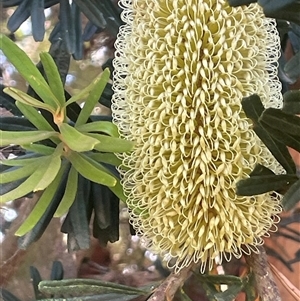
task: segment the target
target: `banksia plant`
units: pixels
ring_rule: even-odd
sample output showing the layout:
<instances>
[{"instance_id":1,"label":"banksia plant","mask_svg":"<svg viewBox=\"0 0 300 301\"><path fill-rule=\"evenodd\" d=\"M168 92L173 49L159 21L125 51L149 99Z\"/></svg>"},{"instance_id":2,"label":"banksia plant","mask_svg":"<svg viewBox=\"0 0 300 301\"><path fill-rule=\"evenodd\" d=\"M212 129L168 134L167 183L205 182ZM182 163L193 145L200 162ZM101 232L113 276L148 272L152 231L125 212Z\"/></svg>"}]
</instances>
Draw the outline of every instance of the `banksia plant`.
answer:
<instances>
[{"instance_id":1,"label":"banksia plant","mask_svg":"<svg viewBox=\"0 0 300 301\"><path fill-rule=\"evenodd\" d=\"M15 145L19 146L26 151L25 155L10 159L5 159L0 161L1 172L0 177L1 192L0 197L0 204L25 196L32 192L42 191L42 195L28 217L17 231L16 235L23 236L33 230L42 233L53 215L59 217L65 215L76 201L82 205L81 210L83 214L82 220L86 221L87 235L89 234L88 214L83 210L84 202L78 197L82 191L82 184L88 180L94 183L106 186L120 199L126 201L118 176L114 172L114 166L121 162L113 153L131 151L132 143L119 138L117 127L109 121L95 121L89 120L92 111L99 99L109 79L110 72L107 68L83 90L66 100L63 84L57 67L51 55L45 52L40 54L40 59L46 75L47 81L27 55L6 36L0 34L0 48L41 99L37 99L13 87L4 88L4 92L14 98L16 107L20 110L25 118L35 127L24 130L0 130L0 147ZM71 122L67 114L67 108L76 102L86 100L75 122ZM40 111L42 110L49 112L53 120L51 125ZM98 219L102 227L99 231L107 228L110 222ZM88 237L81 248L89 248ZM58 192L61 188L61 182L64 187L61 197ZM96 188L93 189L101 194L102 190ZM65 232L71 232L65 225ZM34 229L35 225L39 225L39 230ZM79 225L78 220L75 225Z\"/></svg>"},{"instance_id":2,"label":"banksia plant","mask_svg":"<svg viewBox=\"0 0 300 301\"><path fill-rule=\"evenodd\" d=\"M276 229L276 215L280 212L279 193L266 193L253 196L237 196L236 185L239 180L248 177L257 164L262 164L276 172L278 167L272 155L262 144L252 128L252 123L243 110L241 100L255 93L259 95L265 107L281 107L280 84L276 76L280 44L274 21L265 17L258 4L233 8L224 0L132 1L120 0L124 10L122 16L125 25L121 27L116 44L115 72L114 76L113 117L122 137L135 143L133 152L121 154L124 168L121 172L133 226L142 237L147 247L160 254L178 271L184 267L199 262L202 270L225 257L228 261L232 255L238 258L244 253L257 252L257 246L263 243L262 237L267 235L269 230Z\"/></svg>"}]
</instances>

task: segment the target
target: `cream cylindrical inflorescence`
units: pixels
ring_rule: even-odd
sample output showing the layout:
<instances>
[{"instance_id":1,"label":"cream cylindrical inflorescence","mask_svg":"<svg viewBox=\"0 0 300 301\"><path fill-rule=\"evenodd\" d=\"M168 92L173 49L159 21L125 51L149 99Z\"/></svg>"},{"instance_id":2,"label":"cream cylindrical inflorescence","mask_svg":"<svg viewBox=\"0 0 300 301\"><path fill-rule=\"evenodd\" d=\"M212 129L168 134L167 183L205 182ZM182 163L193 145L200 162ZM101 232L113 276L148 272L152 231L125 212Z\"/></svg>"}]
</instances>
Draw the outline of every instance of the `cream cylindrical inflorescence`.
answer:
<instances>
[{"instance_id":1,"label":"cream cylindrical inflorescence","mask_svg":"<svg viewBox=\"0 0 300 301\"><path fill-rule=\"evenodd\" d=\"M279 198L275 193L248 197L236 196L235 189L237 181L248 176L256 164L260 163L274 169L274 160L270 154L261 144L251 127L251 121L246 118L241 106L241 98L255 93L259 95L266 106L281 106L280 84L276 76L280 43L274 22L264 16L261 8L256 4L235 8L230 7L226 0L120 0L123 9L122 18L126 24L121 27L116 44L115 71L114 75L113 118L119 129L122 137L135 142L134 152L122 154L124 168L121 172L124 189L128 196L128 202L133 226L152 250L172 260L177 271L192 263L201 263L204 270L207 261L210 268L215 259L224 257L229 260L232 254L239 258L243 252L256 251L256 246L262 243L262 236L266 235L274 223L274 217L280 211Z\"/></svg>"}]
</instances>

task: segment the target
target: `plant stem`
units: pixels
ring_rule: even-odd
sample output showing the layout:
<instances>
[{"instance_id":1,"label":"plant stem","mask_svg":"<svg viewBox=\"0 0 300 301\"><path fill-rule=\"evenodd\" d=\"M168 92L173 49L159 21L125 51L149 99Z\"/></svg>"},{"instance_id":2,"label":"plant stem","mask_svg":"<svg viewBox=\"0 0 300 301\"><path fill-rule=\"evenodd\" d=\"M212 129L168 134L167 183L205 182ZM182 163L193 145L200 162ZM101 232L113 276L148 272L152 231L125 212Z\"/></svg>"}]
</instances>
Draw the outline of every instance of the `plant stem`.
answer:
<instances>
[{"instance_id":1,"label":"plant stem","mask_svg":"<svg viewBox=\"0 0 300 301\"><path fill-rule=\"evenodd\" d=\"M191 271L193 267L193 265L186 267L181 270L176 274L173 272L159 285L153 294L148 300L149 301L162 301L166 300L169 301L173 300L174 296L176 292L184 283L191 275L192 273Z\"/></svg>"},{"instance_id":2,"label":"plant stem","mask_svg":"<svg viewBox=\"0 0 300 301\"><path fill-rule=\"evenodd\" d=\"M245 257L247 264L252 270L255 276L256 288L259 295L262 301L280 301L282 300L280 296L278 288L275 282L268 262L266 253L264 248L261 246L258 247L259 253L253 253L250 255Z\"/></svg>"}]
</instances>

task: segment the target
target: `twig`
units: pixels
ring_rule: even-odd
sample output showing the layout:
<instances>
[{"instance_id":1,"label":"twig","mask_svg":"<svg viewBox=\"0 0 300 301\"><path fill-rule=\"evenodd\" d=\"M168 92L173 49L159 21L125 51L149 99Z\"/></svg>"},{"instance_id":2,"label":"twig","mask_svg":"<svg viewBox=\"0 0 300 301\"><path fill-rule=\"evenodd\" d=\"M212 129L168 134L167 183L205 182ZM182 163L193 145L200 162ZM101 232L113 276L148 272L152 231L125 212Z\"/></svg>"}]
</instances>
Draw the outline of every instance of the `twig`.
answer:
<instances>
[{"instance_id":1,"label":"twig","mask_svg":"<svg viewBox=\"0 0 300 301\"><path fill-rule=\"evenodd\" d=\"M297 301L300 300L300 290L296 287L279 271L278 270L274 265L270 264L271 269L274 274L282 284L288 291L293 298Z\"/></svg>"},{"instance_id":2,"label":"twig","mask_svg":"<svg viewBox=\"0 0 300 301\"><path fill-rule=\"evenodd\" d=\"M256 288L260 297L262 301L281 301L281 299L278 288L274 280L269 264L267 260L267 256L264 248L260 245L258 254L254 253L248 256L244 256L248 265L252 270L255 276Z\"/></svg>"},{"instance_id":3,"label":"twig","mask_svg":"<svg viewBox=\"0 0 300 301\"><path fill-rule=\"evenodd\" d=\"M19 268L21 263L24 259L27 253L26 251L18 249L18 238L14 234L27 215L28 215L34 204L34 202L32 199L24 198L22 202L18 211L18 216L11 227L7 232L4 240L1 247L0 258L0 286L3 286L7 284Z\"/></svg>"},{"instance_id":4,"label":"twig","mask_svg":"<svg viewBox=\"0 0 300 301\"><path fill-rule=\"evenodd\" d=\"M176 274L173 272L163 281L161 285L159 285L153 294L148 300L149 301L165 301L163 300L169 301L173 300L174 296L176 292L184 283L191 275L192 273L191 271L193 267L193 265L187 267L182 269L181 271Z\"/></svg>"}]
</instances>

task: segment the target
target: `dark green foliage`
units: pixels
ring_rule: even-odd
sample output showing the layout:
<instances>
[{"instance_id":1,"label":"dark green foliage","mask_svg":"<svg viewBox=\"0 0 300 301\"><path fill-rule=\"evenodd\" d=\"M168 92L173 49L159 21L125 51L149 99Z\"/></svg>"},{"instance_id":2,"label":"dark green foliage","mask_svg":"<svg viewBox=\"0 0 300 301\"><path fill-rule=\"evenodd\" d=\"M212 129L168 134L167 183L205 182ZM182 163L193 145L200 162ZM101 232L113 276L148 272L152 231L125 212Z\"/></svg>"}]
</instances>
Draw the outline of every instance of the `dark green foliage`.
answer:
<instances>
[{"instance_id":1,"label":"dark green foliage","mask_svg":"<svg viewBox=\"0 0 300 301\"><path fill-rule=\"evenodd\" d=\"M65 162L67 166L63 175L59 186L55 194L43 215L42 216L33 228L33 229L18 239L18 245L20 249L25 249L32 243L38 240L42 235L46 229L52 219L55 212L63 196L65 190L67 173L70 167L66 162Z\"/></svg>"},{"instance_id":2,"label":"dark green foliage","mask_svg":"<svg viewBox=\"0 0 300 301\"><path fill-rule=\"evenodd\" d=\"M58 261L54 261L52 267L50 281L42 280L39 271L33 266L30 267L30 272L35 298L34 300L52 300L57 301L61 300L76 301L82 300L123 301L127 301L132 300L139 296L144 296L146 297L150 295L153 289L154 285L147 287L139 288L135 288L115 283L92 279L67 279L63 280L63 276L64 272L62 263ZM21 301L11 293L0 287L0 292L2 295L4 301ZM64 297L63 300L59 298Z\"/></svg>"},{"instance_id":3,"label":"dark green foliage","mask_svg":"<svg viewBox=\"0 0 300 301\"><path fill-rule=\"evenodd\" d=\"M43 0L33 0L31 4L31 12L30 10L32 24L36 27L33 31L33 36L36 42L37 41L42 41L44 37L45 33L44 22L45 24L45 16L44 11L45 1Z\"/></svg>"},{"instance_id":4,"label":"dark green foliage","mask_svg":"<svg viewBox=\"0 0 300 301\"><path fill-rule=\"evenodd\" d=\"M3 288L0 288L0 292L1 296L2 297L4 301L22 301L19 299L11 293Z\"/></svg>"},{"instance_id":5,"label":"dark green foliage","mask_svg":"<svg viewBox=\"0 0 300 301\"><path fill-rule=\"evenodd\" d=\"M62 232L70 234L72 231L75 247L75 249L70 250L89 249L90 244L89 222L91 214L91 208L92 208L88 202L88 198L90 191L90 182L81 176L79 176L78 183L77 193L73 204L70 209L62 227Z\"/></svg>"},{"instance_id":6,"label":"dark green foliage","mask_svg":"<svg viewBox=\"0 0 300 301\"><path fill-rule=\"evenodd\" d=\"M277 160L284 168L288 173L295 173L296 169L295 164L292 159L287 149L285 144L275 140L265 128L260 124L259 119L264 110L262 103L258 95L253 95L242 100L242 106L248 118L252 120L253 124L253 128L255 132L262 141L268 148Z\"/></svg>"},{"instance_id":7,"label":"dark green foliage","mask_svg":"<svg viewBox=\"0 0 300 301\"><path fill-rule=\"evenodd\" d=\"M40 291L39 290L38 286L42 279L39 272L34 266L30 266L30 275L34 291L35 298L38 300L42 298L43 297Z\"/></svg>"},{"instance_id":8,"label":"dark green foliage","mask_svg":"<svg viewBox=\"0 0 300 301\"><path fill-rule=\"evenodd\" d=\"M237 183L236 192L238 195L249 196L253 195L262 194L271 191L277 191L283 194L290 188L290 186L296 182L298 178L296 175L269 175L265 176L259 175L261 176L250 176L250 178L242 180Z\"/></svg>"},{"instance_id":9,"label":"dark green foliage","mask_svg":"<svg viewBox=\"0 0 300 301\"><path fill-rule=\"evenodd\" d=\"M42 280L41 276L38 270L38 269L33 266L30 266L30 273L31 281L33 288L35 299L33 300L40 300L47 297L46 295L42 293L39 289L39 285ZM54 261L52 266L51 273L51 280L61 280L63 277L63 267L60 261ZM19 299L11 293L3 288L0 288L0 294L4 301L22 301Z\"/></svg>"},{"instance_id":10,"label":"dark green foliage","mask_svg":"<svg viewBox=\"0 0 300 301\"><path fill-rule=\"evenodd\" d=\"M52 266L50 278L52 280L62 280L64 275L64 272L62 263L59 261L54 261Z\"/></svg>"},{"instance_id":11,"label":"dark green foliage","mask_svg":"<svg viewBox=\"0 0 300 301\"><path fill-rule=\"evenodd\" d=\"M93 33L98 30L108 30L112 36L116 37L119 27L123 23L120 18L120 9L115 6L111 0L96 1L94 0L76 0L70 5L68 0L38 0L8 1L2 0L1 3L3 8L17 6L16 10L9 19L7 25L8 29L12 32L15 32L21 25L25 21L30 17L32 22L32 33L35 41L41 41L44 39L45 31L44 23L45 19L44 9L59 3L60 6L59 21L50 35L50 41L54 43L60 40L65 44L67 52L73 55L74 59L79 60L83 58L83 39L81 23L81 12L91 21L88 23L89 29L92 23L95 27L95 31Z\"/></svg>"},{"instance_id":12,"label":"dark green foliage","mask_svg":"<svg viewBox=\"0 0 300 301\"><path fill-rule=\"evenodd\" d=\"M13 116L11 117L0 117L0 129L6 131L10 130L11 131L31 131L36 130L36 129L32 123L26 119L22 117Z\"/></svg>"},{"instance_id":13,"label":"dark green foliage","mask_svg":"<svg viewBox=\"0 0 300 301\"><path fill-rule=\"evenodd\" d=\"M300 76L300 51L290 59L286 64L284 68L285 73L287 74L289 78L291 78L294 83Z\"/></svg>"},{"instance_id":14,"label":"dark green foliage","mask_svg":"<svg viewBox=\"0 0 300 301\"><path fill-rule=\"evenodd\" d=\"M264 111L260 118L260 123L279 143L283 143L286 145L291 147L300 152L300 117L285 113L280 110L276 109L269 108Z\"/></svg>"},{"instance_id":15,"label":"dark green foliage","mask_svg":"<svg viewBox=\"0 0 300 301\"><path fill-rule=\"evenodd\" d=\"M282 204L285 210L289 210L293 208L299 201L300 203L300 179L298 179L297 182L293 183L293 184L285 194L282 200Z\"/></svg>"},{"instance_id":16,"label":"dark green foliage","mask_svg":"<svg viewBox=\"0 0 300 301\"><path fill-rule=\"evenodd\" d=\"M245 292L247 297L246 301L255 301L257 297L254 287L254 275L251 273L242 278L236 276L226 275L220 275L194 274L199 280L205 291L209 301L230 301L234 300L241 291ZM223 284L228 285L228 289L223 292L217 286Z\"/></svg>"},{"instance_id":17,"label":"dark green foliage","mask_svg":"<svg viewBox=\"0 0 300 301\"><path fill-rule=\"evenodd\" d=\"M228 0L228 3L232 6L234 7L244 5L248 5L252 3L256 3L258 1L256 0Z\"/></svg>"},{"instance_id":18,"label":"dark green foliage","mask_svg":"<svg viewBox=\"0 0 300 301\"><path fill-rule=\"evenodd\" d=\"M300 13L299 15L300 7L300 1L298 0L243 0L227 0L231 6L236 6L247 5L258 2L258 4L262 6L264 13L267 17L287 20L296 23L300 25Z\"/></svg>"},{"instance_id":19,"label":"dark green foliage","mask_svg":"<svg viewBox=\"0 0 300 301\"><path fill-rule=\"evenodd\" d=\"M249 179L243 179L237 183L237 194L248 196L265 193L271 191L276 191L284 195L282 202L283 207L288 210L294 207L300 200L300 180L297 174L296 167L290 155L286 146L289 146L300 151L300 118L294 115L295 112L298 112L300 100L298 91L289 91L284 96L284 106L282 110L272 108L264 109L259 96L253 95L243 99L242 104L244 110L246 114L253 122L253 129L262 141L268 148L281 165L285 168L287 174L280 175L276 175L269 169L261 165L257 165L250 175Z\"/></svg>"},{"instance_id":20,"label":"dark green foliage","mask_svg":"<svg viewBox=\"0 0 300 301\"><path fill-rule=\"evenodd\" d=\"M22 114L18 108L17 108L15 104L15 100L10 96L4 93L3 90L6 87L1 84L0 85L0 106L4 108L14 115L15 116L22 116ZM0 123L1 125L1 120Z\"/></svg>"},{"instance_id":21,"label":"dark green foliage","mask_svg":"<svg viewBox=\"0 0 300 301\"><path fill-rule=\"evenodd\" d=\"M99 215L107 214L106 226L99 227L98 216L95 217L95 228L93 232L102 244L119 240L119 198L125 200L120 183L115 187L108 188L97 183L105 181L106 177L114 182L118 181L119 174L112 164L121 164L114 154L99 152L86 152L93 149L93 144L91 148L81 149L86 153L81 155L74 153L61 161L61 170L50 185L46 188L38 202L22 227L18 230L17 235L21 235L19 242L19 248L26 248L40 237L43 233L59 207L59 217L67 212L67 217L62 228L69 236L69 242L70 249L85 249L89 247L89 225L94 207ZM42 97L48 96L44 92L54 87L55 97L61 101L72 100L70 95L63 91L63 85L60 89L62 93L58 93L56 87L64 83L68 70L70 57L62 41L51 45L50 52L53 57L42 55L42 60L37 69L12 42L3 37L4 42L2 46L6 54L16 53L18 58L10 56L15 62L20 73L27 79L34 89L30 88L27 95L33 96L33 105L44 106L38 94ZM99 84L100 78L91 83L91 87L95 87L95 93L84 92L81 96L90 95L88 105L81 110L75 101L68 103L66 114L73 122L60 125L59 130L65 142L72 148L80 150L80 145L84 146L82 139L96 141L85 134L90 132L104 141L114 141L111 145L116 152L124 140L118 140L118 133L109 116L96 116L89 118L90 112L105 86L105 82ZM21 144L36 140L37 129L51 130L58 130L57 124L54 122L53 113L49 113L53 100L48 99L47 110L41 109L42 117L34 107L28 107L25 103L16 103L22 111L32 122L23 117L3 117L1 122L2 130L20 132ZM26 154L18 158L22 163L11 163L20 166L28 162L30 151L38 152L40 158L37 162L43 162L44 158L52 154L55 149L59 148L57 140L51 138L42 140L38 143L27 145L28 150ZM29 180L28 168L22 167L21 177L16 177L13 172L17 167L7 168L8 180L4 180L1 186L2 196L7 193L12 193L22 186L22 191L26 194L30 191L24 186ZM69 179L70 165L69 160L75 164L75 168L80 170L76 187ZM112 95L111 84L104 94L107 100ZM88 127L82 127L82 133L75 130L74 126L84 126L87 120ZM110 152L109 147L102 143L101 149ZM73 141L77 135L81 139L80 143ZM10 139L11 134L4 136L4 131L1 138ZM12 175L16 180L7 183ZM90 180L80 175L82 171ZM34 135L27 135L28 130L32 131ZM97 190L97 202L93 201ZM42 76L47 78L49 87ZM85 167L89 165L89 170L85 172ZM96 174L94 175L90 168L93 168ZM110 72L105 72L107 79ZM27 75L34 74L34 79ZM67 195L66 188L69 184L69 188ZM50 66L52 58L54 66ZM48 171L52 174L53 167ZM25 94L22 99L28 99ZM6 161L9 167L11 161ZM103 208L105 213L99 211ZM53 68L57 68L56 74ZM72 190L76 194L70 194ZM107 209L108 201L110 207ZM53 75L53 79L48 77Z\"/></svg>"},{"instance_id":22,"label":"dark green foliage","mask_svg":"<svg viewBox=\"0 0 300 301\"><path fill-rule=\"evenodd\" d=\"M294 115L296 114L300 114L300 90L293 90L286 92L283 96L283 101L284 99L282 111L286 113Z\"/></svg>"}]
</instances>

